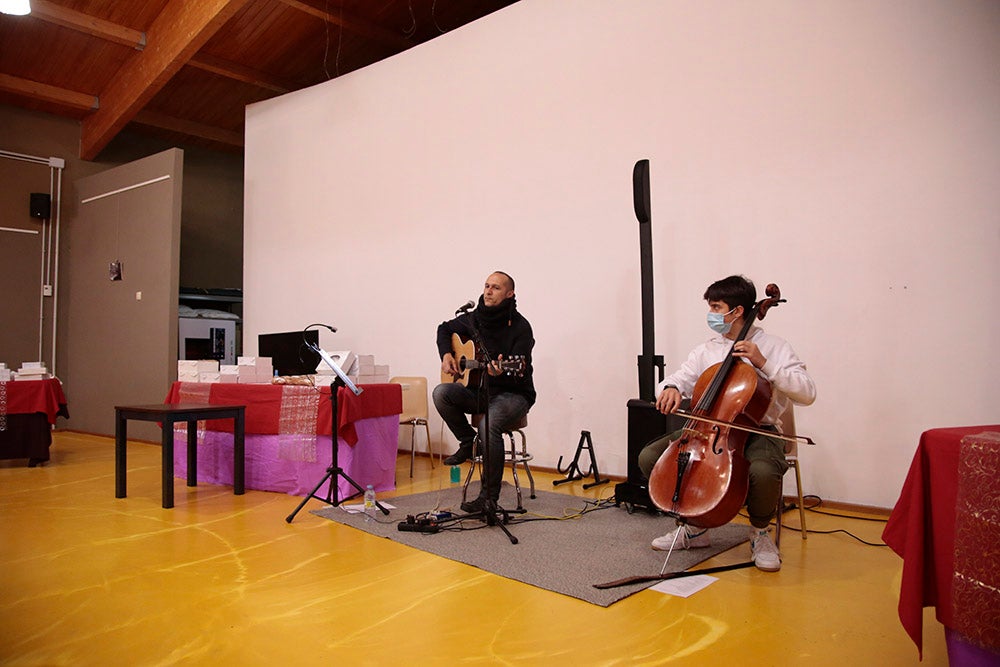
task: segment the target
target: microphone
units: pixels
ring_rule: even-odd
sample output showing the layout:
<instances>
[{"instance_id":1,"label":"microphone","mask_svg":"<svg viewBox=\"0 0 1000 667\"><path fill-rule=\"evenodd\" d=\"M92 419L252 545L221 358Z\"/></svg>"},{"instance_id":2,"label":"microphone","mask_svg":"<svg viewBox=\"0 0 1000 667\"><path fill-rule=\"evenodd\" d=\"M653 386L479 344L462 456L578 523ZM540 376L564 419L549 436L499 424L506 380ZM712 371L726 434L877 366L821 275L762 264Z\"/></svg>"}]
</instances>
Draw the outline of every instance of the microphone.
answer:
<instances>
[{"instance_id":1,"label":"microphone","mask_svg":"<svg viewBox=\"0 0 1000 667\"><path fill-rule=\"evenodd\" d=\"M326 324L320 323L316 323L314 324L310 324L303 330L307 330L313 327L323 327L327 329L333 333L337 333L337 328Z\"/></svg>"},{"instance_id":2,"label":"microphone","mask_svg":"<svg viewBox=\"0 0 1000 667\"><path fill-rule=\"evenodd\" d=\"M455 315L463 314L474 308L476 306L475 301L469 300L457 310L455 311Z\"/></svg>"}]
</instances>

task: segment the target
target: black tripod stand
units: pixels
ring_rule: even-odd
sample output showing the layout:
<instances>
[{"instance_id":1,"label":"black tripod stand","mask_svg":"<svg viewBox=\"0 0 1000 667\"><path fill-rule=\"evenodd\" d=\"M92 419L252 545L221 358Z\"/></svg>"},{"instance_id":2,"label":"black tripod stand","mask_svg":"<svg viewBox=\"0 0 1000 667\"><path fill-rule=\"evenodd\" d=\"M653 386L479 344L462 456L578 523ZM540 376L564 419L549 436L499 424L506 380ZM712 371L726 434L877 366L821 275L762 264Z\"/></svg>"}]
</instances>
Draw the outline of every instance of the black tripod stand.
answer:
<instances>
[{"instance_id":1,"label":"black tripod stand","mask_svg":"<svg viewBox=\"0 0 1000 667\"><path fill-rule=\"evenodd\" d=\"M489 438L490 432L490 397L488 377L491 363L489 353L483 341L473 316L473 322L469 325L477 348L486 360L482 365L483 371L480 376L479 396L480 404L484 404L482 427L479 430L479 441L481 449L481 467L480 480L481 492L480 496L484 501L482 509L476 512L460 515L454 518L459 520L477 518L483 521L490 526L497 526L504 532L512 544L518 544L518 540L509 530L506 525L510 520L511 511L505 509L495 500L483 495L486 485L486 477L490 468L490 459L491 455Z\"/></svg>"},{"instance_id":2,"label":"black tripod stand","mask_svg":"<svg viewBox=\"0 0 1000 667\"><path fill-rule=\"evenodd\" d=\"M291 514L286 517L286 522L291 523L296 515L312 497L335 506L364 492L361 486L345 473L339 464L338 413L338 403L337 394L340 386L347 386L338 372L338 376L330 388L330 394L332 421L332 460L324 476L301 502ZM351 484L358 492L341 500L339 490L339 481L341 477ZM321 486L329 480L328 492L325 497L316 495ZM339 367L327 357L326 353L316 349L335 370L339 372ZM389 511L376 500L375 505L384 515L388 515ZM356 395L361 393L360 388L355 388Z\"/></svg>"}]
</instances>

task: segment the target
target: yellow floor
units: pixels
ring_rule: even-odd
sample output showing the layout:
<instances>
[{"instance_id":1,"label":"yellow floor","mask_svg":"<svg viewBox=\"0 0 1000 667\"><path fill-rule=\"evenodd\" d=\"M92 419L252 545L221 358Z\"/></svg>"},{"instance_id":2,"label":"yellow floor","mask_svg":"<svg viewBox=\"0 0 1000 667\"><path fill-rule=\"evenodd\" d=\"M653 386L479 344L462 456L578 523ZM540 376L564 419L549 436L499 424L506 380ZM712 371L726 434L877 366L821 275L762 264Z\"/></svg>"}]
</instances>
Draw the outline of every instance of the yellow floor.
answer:
<instances>
[{"instance_id":1,"label":"yellow floor","mask_svg":"<svg viewBox=\"0 0 1000 667\"><path fill-rule=\"evenodd\" d=\"M864 546L845 535L812 535L804 543L794 531L784 533L783 570L775 575L748 569L720 573L718 582L686 600L644 590L606 609L510 580L357 531L309 513L324 504L312 499L291 525L284 520L299 502L294 496L255 491L235 497L230 488L205 485L190 489L176 479L176 508L160 508L159 446L129 443L129 498L114 499L113 440L59 431L47 466L27 469L24 462L0 462L0 662L5 665L338 664L551 664L555 661L586 665L947 665L942 629L926 611L924 663L899 624L896 609L901 562L889 549ZM398 465L399 495L449 486L447 471L419 458L414 479L408 477L409 457L400 455ZM878 543L883 524L808 514L810 529L844 529ZM613 483L584 491L580 481L553 489L573 496L610 496ZM580 547L607 550L648 549L646 544L593 544ZM707 562L706 566L744 560L748 555L739 549ZM539 473L539 488L552 490L553 475ZM497 549L515 549L498 534ZM797 515L788 514L788 525L798 525Z\"/></svg>"}]
</instances>

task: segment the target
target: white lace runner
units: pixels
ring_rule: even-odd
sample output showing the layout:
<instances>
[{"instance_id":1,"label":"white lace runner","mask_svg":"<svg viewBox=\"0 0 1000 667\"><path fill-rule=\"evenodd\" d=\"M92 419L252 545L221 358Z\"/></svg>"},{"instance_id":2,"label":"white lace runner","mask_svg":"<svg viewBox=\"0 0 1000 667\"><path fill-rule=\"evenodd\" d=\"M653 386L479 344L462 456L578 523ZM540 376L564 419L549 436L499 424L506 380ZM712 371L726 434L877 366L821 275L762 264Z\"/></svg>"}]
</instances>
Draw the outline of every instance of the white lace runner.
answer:
<instances>
[{"instance_id":1,"label":"white lace runner","mask_svg":"<svg viewBox=\"0 0 1000 667\"><path fill-rule=\"evenodd\" d=\"M207 383L181 382L178 392L178 401L184 403L209 404L211 399L209 397L211 385ZM204 419L197 422L197 445L203 445L206 431ZM186 423L181 422L177 422L174 426L175 435L182 434L186 437L187 428Z\"/></svg>"},{"instance_id":2,"label":"white lace runner","mask_svg":"<svg viewBox=\"0 0 1000 667\"><path fill-rule=\"evenodd\" d=\"M315 388L284 384L279 419L279 440L278 457L283 460L316 462L316 431L320 394Z\"/></svg>"},{"instance_id":3,"label":"white lace runner","mask_svg":"<svg viewBox=\"0 0 1000 667\"><path fill-rule=\"evenodd\" d=\"M0 382L0 432L6 431L7 427L7 382Z\"/></svg>"}]
</instances>

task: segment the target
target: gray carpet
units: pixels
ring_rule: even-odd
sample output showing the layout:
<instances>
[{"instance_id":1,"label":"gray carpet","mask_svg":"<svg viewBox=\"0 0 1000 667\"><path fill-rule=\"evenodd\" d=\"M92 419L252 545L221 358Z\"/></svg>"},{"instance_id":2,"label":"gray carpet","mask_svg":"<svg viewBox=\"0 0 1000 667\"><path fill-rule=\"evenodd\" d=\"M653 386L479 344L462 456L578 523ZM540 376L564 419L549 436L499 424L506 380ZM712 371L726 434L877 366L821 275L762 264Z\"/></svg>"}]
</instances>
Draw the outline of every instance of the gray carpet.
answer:
<instances>
[{"instance_id":1,"label":"gray carpet","mask_svg":"<svg viewBox=\"0 0 1000 667\"><path fill-rule=\"evenodd\" d=\"M530 514L512 516L514 522L507 527L520 542L513 546L500 529L477 520L462 521L466 527L479 529L424 534L398 531L397 524L408 516L436 509L457 509L461 498L461 488L453 487L445 490L385 499L395 507L387 517L379 513L379 522L366 522L362 514L351 514L339 507L328 507L312 513L355 528L499 575L606 607L656 583L650 582L603 590L594 589L593 584L613 581L635 575L654 575L660 573L665 553L651 550L650 540L669 531L674 524L670 519L639 512L633 514L613 506L589 511L579 518L556 521L524 521L538 516L559 517L575 514L587 507L583 499L539 490L534 501L524 494L524 505ZM673 552L667 571L682 571L748 540L747 526L731 524L711 530L712 547ZM500 503L505 507L516 507L512 489L505 483ZM473 498L478 492L472 484L468 497Z\"/></svg>"}]
</instances>

